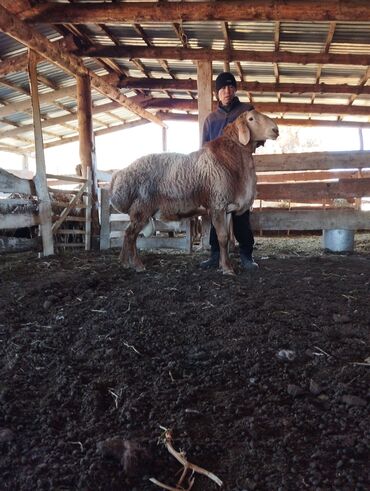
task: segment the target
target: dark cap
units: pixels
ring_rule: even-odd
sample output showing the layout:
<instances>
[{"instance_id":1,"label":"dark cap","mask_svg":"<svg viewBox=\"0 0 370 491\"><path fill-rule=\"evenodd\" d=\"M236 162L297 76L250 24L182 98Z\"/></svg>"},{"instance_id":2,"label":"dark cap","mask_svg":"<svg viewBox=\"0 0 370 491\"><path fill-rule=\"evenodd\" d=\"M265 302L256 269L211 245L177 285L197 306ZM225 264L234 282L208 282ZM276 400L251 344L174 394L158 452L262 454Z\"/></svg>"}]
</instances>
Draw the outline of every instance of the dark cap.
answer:
<instances>
[{"instance_id":1,"label":"dark cap","mask_svg":"<svg viewBox=\"0 0 370 491\"><path fill-rule=\"evenodd\" d=\"M230 85L235 87L236 90L237 86L237 85L235 77L229 72L222 72L217 76L215 84L216 86L216 90L217 92L224 87Z\"/></svg>"}]
</instances>

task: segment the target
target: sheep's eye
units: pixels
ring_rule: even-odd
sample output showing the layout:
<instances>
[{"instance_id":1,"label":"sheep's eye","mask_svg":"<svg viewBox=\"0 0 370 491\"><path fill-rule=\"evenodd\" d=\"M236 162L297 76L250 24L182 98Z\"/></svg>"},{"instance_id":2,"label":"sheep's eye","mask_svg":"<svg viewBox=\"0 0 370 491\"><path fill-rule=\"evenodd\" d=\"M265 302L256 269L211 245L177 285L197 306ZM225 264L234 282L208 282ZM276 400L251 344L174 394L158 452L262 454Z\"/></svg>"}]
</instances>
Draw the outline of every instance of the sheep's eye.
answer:
<instances>
[{"instance_id":1,"label":"sheep's eye","mask_svg":"<svg viewBox=\"0 0 370 491\"><path fill-rule=\"evenodd\" d=\"M247 120L252 121L253 121L253 117L251 117Z\"/></svg>"}]
</instances>

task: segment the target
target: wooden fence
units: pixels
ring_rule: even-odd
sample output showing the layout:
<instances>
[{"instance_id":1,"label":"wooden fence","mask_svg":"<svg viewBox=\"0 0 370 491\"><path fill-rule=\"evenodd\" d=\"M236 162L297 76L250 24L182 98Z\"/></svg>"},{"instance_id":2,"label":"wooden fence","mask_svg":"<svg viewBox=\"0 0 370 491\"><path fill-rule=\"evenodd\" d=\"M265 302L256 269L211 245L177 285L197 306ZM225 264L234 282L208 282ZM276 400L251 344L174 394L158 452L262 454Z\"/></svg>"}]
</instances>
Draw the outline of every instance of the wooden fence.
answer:
<instances>
[{"instance_id":1,"label":"wooden fence","mask_svg":"<svg viewBox=\"0 0 370 491\"><path fill-rule=\"evenodd\" d=\"M253 229L263 231L302 231L332 229L365 230L370 229L370 212L361 209L362 199L370 197L370 152L323 152L277 155L256 155L255 160L257 175L257 197L251 219Z\"/></svg>"},{"instance_id":2,"label":"wooden fence","mask_svg":"<svg viewBox=\"0 0 370 491\"><path fill-rule=\"evenodd\" d=\"M328 229L370 230L370 211L361 210L361 199L370 197L370 152L359 151L357 152L319 152L295 154L255 155L255 162L257 173L257 197L251 217L251 225L255 232L278 231L282 232L299 231L316 231ZM168 224L156 222L156 235L146 239L139 237L138 246L142 248L168 247L191 251L194 240L194 233L189 220ZM123 233L129 222L129 216L116 214L110 207L107 189L101 189L101 249L122 245ZM209 227L206 226L203 234L207 235ZM207 239L203 236L203 244L207 245ZM109 180L109 175L105 175L105 181Z\"/></svg>"},{"instance_id":3,"label":"wooden fence","mask_svg":"<svg viewBox=\"0 0 370 491\"><path fill-rule=\"evenodd\" d=\"M47 188L51 198L52 218L52 228L54 247L60 249L82 247L86 250L90 249L91 237L91 177L85 179L77 176L62 176L47 174ZM33 232L41 222L38 212L39 203L33 179L22 179L0 168L0 191L14 196L0 199L0 250L4 252L24 250L41 249L40 240L36 237L28 238L12 236L12 232L27 229ZM61 189L61 186L67 186L71 188Z\"/></svg>"},{"instance_id":4,"label":"wooden fence","mask_svg":"<svg viewBox=\"0 0 370 491\"><path fill-rule=\"evenodd\" d=\"M324 152L278 155L255 155L257 175L257 197L251 217L252 228L257 232L278 231L282 232L323 230L327 229L370 230L370 211L361 209L361 205L364 199L370 199L370 152ZM89 179L74 177L48 175L48 191L55 193L64 192L55 186L74 185L79 189L64 189L73 198L67 201L60 202L56 199L54 205L63 205L63 211L54 214L52 230L54 237L72 237L81 236L82 241L67 239L62 243L54 241L57 247L90 247L91 184ZM172 248L190 252L196 235L190 219L178 222L166 222L155 221L156 234L148 238L140 237L137 244L141 248ZM116 213L110 208L108 190L101 186L100 212L101 228L100 244L103 249L122 245L123 233L129 222L129 216ZM36 212L6 213L7 207L17 205L24 208L30 201L20 197L10 203L10 199L0 200L0 229L15 229L39 225L39 218ZM8 193L22 193L36 197L34 182L29 179L21 179L0 169L0 191ZM15 241L10 245L10 239L1 238L0 247L13 249L16 241L19 246L21 240ZM85 211L84 216L71 216L71 209L79 208ZM98 179L107 182L110 178L110 173L98 172ZM84 230L77 230L69 226L65 227L67 218L69 224L77 223L84 226Z\"/></svg>"},{"instance_id":5,"label":"wooden fence","mask_svg":"<svg viewBox=\"0 0 370 491\"><path fill-rule=\"evenodd\" d=\"M182 250L191 253L194 234L192 232L192 219L186 219L181 221L163 222L159 220L154 220L155 234L150 237L139 236L137 244L140 249L146 249L169 248ZM128 215L115 212L110 206L108 189L101 187L101 225L100 246L101 250L113 247L121 247L123 242L123 235L124 231L130 223Z\"/></svg>"}]
</instances>

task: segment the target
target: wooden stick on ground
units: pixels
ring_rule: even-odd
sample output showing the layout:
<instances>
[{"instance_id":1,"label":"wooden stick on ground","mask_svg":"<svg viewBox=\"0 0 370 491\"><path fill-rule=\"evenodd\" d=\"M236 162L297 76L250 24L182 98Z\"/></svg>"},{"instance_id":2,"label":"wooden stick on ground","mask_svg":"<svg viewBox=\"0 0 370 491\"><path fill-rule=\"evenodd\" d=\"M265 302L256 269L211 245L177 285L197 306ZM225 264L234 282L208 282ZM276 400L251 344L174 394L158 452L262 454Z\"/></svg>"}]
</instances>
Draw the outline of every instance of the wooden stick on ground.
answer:
<instances>
[{"instance_id":1,"label":"wooden stick on ground","mask_svg":"<svg viewBox=\"0 0 370 491\"><path fill-rule=\"evenodd\" d=\"M165 485L164 485L155 479L151 477L150 481L159 486L161 486L168 490L172 491L185 490L181 485L186 475L189 470L206 476L215 482L218 486L222 487L223 483L216 475L210 472L203 468L189 462L185 457L183 452L179 452L175 450L172 444L172 434L171 430L161 427L165 431L164 436L164 442L167 449L175 458L177 460L183 465L184 469L180 478L175 488ZM194 483L194 477L189 482L189 486L186 491L190 490Z\"/></svg>"}]
</instances>

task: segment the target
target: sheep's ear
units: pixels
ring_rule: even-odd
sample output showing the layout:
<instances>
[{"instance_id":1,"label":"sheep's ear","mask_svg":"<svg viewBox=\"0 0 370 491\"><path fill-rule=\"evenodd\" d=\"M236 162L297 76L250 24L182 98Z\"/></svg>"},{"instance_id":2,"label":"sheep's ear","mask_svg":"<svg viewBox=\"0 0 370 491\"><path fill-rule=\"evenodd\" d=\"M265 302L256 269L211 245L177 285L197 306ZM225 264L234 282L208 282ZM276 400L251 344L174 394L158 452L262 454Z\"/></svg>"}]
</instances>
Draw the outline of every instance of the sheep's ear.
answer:
<instances>
[{"instance_id":1,"label":"sheep's ear","mask_svg":"<svg viewBox=\"0 0 370 491\"><path fill-rule=\"evenodd\" d=\"M238 131L238 137L241 144L246 145L249 143L250 139L250 131L248 127L243 118L238 118L236 121L236 127Z\"/></svg>"}]
</instances>

